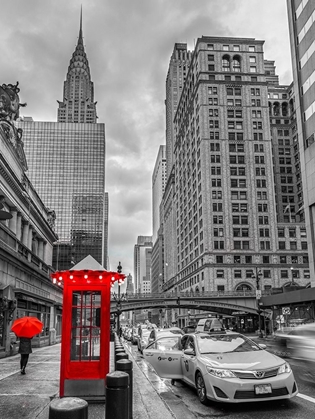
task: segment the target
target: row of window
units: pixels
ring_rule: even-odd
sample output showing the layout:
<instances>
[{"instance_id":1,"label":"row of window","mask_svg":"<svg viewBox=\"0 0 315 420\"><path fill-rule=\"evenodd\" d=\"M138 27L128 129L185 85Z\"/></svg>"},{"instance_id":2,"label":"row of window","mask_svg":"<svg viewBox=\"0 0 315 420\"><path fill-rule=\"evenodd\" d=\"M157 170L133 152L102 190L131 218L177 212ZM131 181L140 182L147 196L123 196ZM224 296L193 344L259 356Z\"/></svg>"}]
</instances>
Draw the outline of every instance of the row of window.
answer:
<instances>
[{"instance_id":1,"label":"row of window","mask_svg":"<svg viewBox=\"0 0 315 420\"><path fill-rule=\"evenodd\" d=\"M300 270L296 269L292 270L282 269L280 271L280 278L289 278L290 276L290 272L291 270L292 277L295 278L300 278L302 273L304 278L310 278L310 270L306 269L300 271ZM244 274L241 270L233 270L233 277L237 279L237 278L241 278L254 279L256 278L254 271L251 269L247 270L246 269ZM216 278L225 278L225 271L222 269L217 269L216 272ZM262 277L265 278L271 278L271 270L262 270Z\"/></svg>"},{"instance_id":2,"label":"row of window","mask_svg":"<svg viewBox=\"0 0 315 420\"><path fill-rule=\"evenodd\" d=\"M236 250L248 250L250 249L250 245L249 241L234 241L233 243L235 251ZM280 250L284 250L288 249L293 250L298 250L297 242L290 242L289 244L289 248L286 248L286 244L285 241L279 241L278 244L278 249ZM259 246L261 251L262 250L270 250L271 246L270 241L260 241ZM215 241L213 242L214 246L214 250L221 250L225 249L225 246L224 241ZM307 242L305 242L301 241L301 250L307 250Z\"/></svg>"},{"instance_id":3,"label":"row of window","mask_svg":"<svg viewBox=\"0 0 315 420\"><path fill-rule=\"evenodd\" d=\"M240 46L241 45L229 45L225 44L221 47L220 45L217 49L221 49L224 51L241 51ZM210 50L214 50L215 48L214 44L208 43L207 45L207 49ZM248 46L248 51L251 52L256 52L256 47L254 46ZM246 48L245 45L244 48Z\"/></svg>"},{"instance_id":4,"label":"row of window","mask_svg":"<svg viewBox=\"0 0 315 420\"><path fill-rule=\"evenodd\" d=\"M289 256L279 256L279 260L280 264L297 264L299 263L298 256L294 255ZM235 264L241 264L241 262L247 264L252 264L254 258L250 255L246 255L242 257L237 255L236 254L233 258L234 265ZM268 255L263 255L262 258L262 264L270 264L271 262L271 257ZM216 263L219 264L223 264L224 262L224 256L222 255L217 255L216 258ZM307 256L302 256L301 263L302 264L308 264L308 256L306 255Z\"/></svg>"}]
</instances>

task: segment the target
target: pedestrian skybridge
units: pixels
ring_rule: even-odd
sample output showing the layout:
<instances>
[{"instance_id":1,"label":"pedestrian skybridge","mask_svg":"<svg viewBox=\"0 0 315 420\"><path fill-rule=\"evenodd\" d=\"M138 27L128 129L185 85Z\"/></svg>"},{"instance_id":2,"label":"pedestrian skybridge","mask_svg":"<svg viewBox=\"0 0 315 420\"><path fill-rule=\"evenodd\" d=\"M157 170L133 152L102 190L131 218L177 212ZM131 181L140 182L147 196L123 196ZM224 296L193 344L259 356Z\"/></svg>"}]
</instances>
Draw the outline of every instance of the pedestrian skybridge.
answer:
<instances>
[{"instance_id":1,"label":"pedestrian skybridge","mask_svg":"<svg viewBox=\"0 0 315 420\"><path fill-rule=\"evenodd\" d=\"M184 293L177 295L171 293L151 294L125 294L121 295L111 294L111 306L110 310L111 314L119 314L123 312L145 309L162 308L184 308L216 312L223 315L236 315L240 313L258 314L258 302L256 298L256 291L250 291L212 292L192 292L188 294Z\"/></svg>"}]
</instances>

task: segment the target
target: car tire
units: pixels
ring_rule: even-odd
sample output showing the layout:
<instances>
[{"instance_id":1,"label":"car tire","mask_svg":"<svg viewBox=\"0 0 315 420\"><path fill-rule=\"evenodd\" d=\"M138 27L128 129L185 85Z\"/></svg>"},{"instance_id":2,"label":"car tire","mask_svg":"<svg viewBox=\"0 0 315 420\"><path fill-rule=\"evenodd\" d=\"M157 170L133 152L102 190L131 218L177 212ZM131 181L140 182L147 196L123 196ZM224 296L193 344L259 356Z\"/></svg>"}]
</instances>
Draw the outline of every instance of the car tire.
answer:
<instances>
[{"instance_id":1,"label":"car tire","mask_svg":"<svg viewBox=\"0 0 315 420\"><path fill-rule=\"evenodd\" d=\"M207 405L208 405L208 400L207 396L205 383L202 374L199 372L197 372L195 382L197 392L199 400L202 404Z\"/></svg>"}]
</instances>

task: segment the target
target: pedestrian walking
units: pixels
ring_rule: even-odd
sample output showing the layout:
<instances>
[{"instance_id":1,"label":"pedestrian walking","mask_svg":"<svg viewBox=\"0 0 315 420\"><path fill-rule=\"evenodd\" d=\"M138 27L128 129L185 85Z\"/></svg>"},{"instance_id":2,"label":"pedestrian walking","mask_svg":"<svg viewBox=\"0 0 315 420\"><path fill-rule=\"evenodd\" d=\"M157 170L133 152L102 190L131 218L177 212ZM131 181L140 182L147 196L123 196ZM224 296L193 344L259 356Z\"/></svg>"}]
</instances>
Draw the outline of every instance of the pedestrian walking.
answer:
<instances>
[{"instance_id":1,"label":"pedestrian walking","mask_svg":"<svg viewBox=\"0 0 315 420\"><path fill-rule=\"evenodd\" d=\"M29 354L32 353L31 338L24 337L20 337L20 342L18 352L19 353L21 354L20 363L21 374L25 375L25 369L29 358Z\"/></svg>"}]
</instances>

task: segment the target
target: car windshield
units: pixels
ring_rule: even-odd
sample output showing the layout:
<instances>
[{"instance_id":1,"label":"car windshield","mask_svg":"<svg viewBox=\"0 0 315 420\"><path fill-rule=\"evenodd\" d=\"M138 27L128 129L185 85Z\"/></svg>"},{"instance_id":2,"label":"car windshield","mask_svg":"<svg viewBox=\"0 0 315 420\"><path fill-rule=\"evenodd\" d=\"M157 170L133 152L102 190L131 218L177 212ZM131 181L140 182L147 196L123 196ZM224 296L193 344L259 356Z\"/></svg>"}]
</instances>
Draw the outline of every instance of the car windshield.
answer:
<instances>
[{"instance_id":1,"label":"car windshield","mask_svg":"<svg viewBox=\"0 0 315 420\"><path fill-rule=\"evenodd\" d=\"M227 353L234 352L246 352L253 351L262 350L257 344L243 336L236 334L231 335L221 334L214 335L203 335L197 336L197 341L200 353L203 354Z\"/></svg>"},{"instance_id":2,"label":"car windshield","mask_svg":"<svg viewBox=\"0 0 315 420\"><path fill-rule=\"evenodd\" d=\"M178 346L179 342L178 337L173 336L169 336L167 337L163 337L150 344L147 348L148 349L156 349L162 351L175 350L179 348Z\"/></svg>"}]
</instances>

